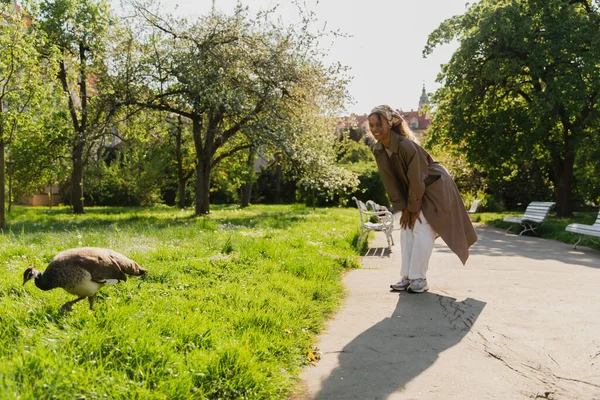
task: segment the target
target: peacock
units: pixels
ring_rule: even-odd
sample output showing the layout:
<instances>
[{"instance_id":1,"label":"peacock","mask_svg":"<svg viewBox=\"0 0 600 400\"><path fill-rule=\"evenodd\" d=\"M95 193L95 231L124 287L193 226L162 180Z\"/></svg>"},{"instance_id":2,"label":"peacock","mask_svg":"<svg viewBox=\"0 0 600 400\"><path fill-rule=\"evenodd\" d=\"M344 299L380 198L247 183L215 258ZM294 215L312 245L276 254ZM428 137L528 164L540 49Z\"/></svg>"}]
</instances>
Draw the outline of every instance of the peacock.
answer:
<instances>
[{"instance_id":1,"label":"peacock","mask_svg":"<svg viewBox=\"0 0 600 400\"><path fill-rule=\"evenodd\" d=\"M25 270L23 278L23 285L33 278L36 286L45 291L60 287L72 294L78 296L78 298L63 305L61 311L72 311L72 305L88 297L91 311L93 310L95 295L100 288L106 284L114 284L127 279L126 275L140 276L146 274L147 270L141 267L134 261L115 251L104 248L85 247L66 250L58 254L52 259L43 273L32 266Z\"/></svg>"}]
</instances>

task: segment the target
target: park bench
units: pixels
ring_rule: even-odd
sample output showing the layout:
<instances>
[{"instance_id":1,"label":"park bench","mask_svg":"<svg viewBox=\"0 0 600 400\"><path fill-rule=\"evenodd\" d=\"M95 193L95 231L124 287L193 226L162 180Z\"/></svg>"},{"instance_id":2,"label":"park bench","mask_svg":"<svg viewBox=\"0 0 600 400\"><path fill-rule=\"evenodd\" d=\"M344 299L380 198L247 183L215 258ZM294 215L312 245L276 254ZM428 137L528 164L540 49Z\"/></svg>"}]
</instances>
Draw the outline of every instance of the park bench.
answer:
<instances>
[{"instance_id":1,"label":"park bench","mask_svg":"<svg viewBox=\"0 0 600 400\"><path fill-rule=\"evenodd\" d=\"M389 211L389 209L385 206L380 205L372 200L369 200L365 202L365 203L367 210L367 211L374 212L385 211Z\"/></svg>"},{"instance_id":2,"label":"park bench","mask_svg":"<svg viewBox=\"0 0 600 400\"><path fill-rule=\"evenodd\" d=\"M581 224L575 223L567 225L566 231L570 232L579 236L578 241L574 244L573 249L576 249L576 246L584 239L596 242L596 240L592 237L600 237L600 211L595 222L593 225Z\"/></svg>"},{"instance_id":3,"label":"park bench","mask_svg":"<svg viewBox=\"0 0 600 400\"><path fill-rule=\"evenodd\" d=\"M468 213L473 214L471 213L476 213L478 210L479 206L482 201L482 199L477 199L479 200L474 200L471 205L470 210L469 208Z\"/></svg>"},{"instance_id":4,"label":"park bench","mask_svg":"<svg viewBox=\"0 0 600 400\"><path fill-rule=\"evenodd\" d=\"M377 211L369 211L364 203L355 197L351 198L355 201L360 215L361 229L357 244L359 245L365 232L368 234L369 230L385 232L389 248L391 251L391 246L394 244L392 236L394 216L385 206L380 206L373 202L369 205L377 207ZM371 215L377 217L377 222L373 222L370 220Z\"/></svg>"},{"instance_id":5,"label":"park bench","mask_svg":"<svg viewBox=\"0 0 600 400\"><path fill-rule=\"evenodd\" d=\"M521 217L505 217L504 221L521 225L524 229L518 234L521 235L526 232L531 231L535 233L537 229L547 218L550 211L554 206L555 202L531 202L527 207L523 216ZM513 227L511 226L505 231L507 232Z\"/></svg>"}]
</instances>

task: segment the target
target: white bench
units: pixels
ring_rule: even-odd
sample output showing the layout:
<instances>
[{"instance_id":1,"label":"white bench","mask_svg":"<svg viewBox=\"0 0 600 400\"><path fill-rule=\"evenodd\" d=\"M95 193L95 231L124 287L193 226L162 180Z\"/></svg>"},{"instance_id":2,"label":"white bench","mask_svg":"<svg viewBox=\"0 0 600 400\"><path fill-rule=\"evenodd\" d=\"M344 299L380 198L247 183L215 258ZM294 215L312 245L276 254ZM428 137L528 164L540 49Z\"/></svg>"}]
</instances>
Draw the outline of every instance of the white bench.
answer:
<instances>
[{"instance_id":1,"label":"white bench","mask_svg":"<svg viewBox=\"0 0 600 400\"><path fill-rule=\"evenodd\" d=\"M468 213L476 213L478 210L479 206L482 201L482 199L477 199L479 200L474 200L471 205L470 210L469 208Z\"/></svg>"},{"instance_id":2,"label":"white bench","mask_svg":"<svg viewBox=\"0 0 600 400\"><path fill-rule=\"evenodd\" d=\"M355 201L360 214L361 228L360 234L357 243L359 245L365 232L374 231L383 231L386 235L389 250L391 250L391 246L394 244L392 236L393 228L394 216L386 207L377 205L376 203L372 202L378 210L376 211L368 211L364 203L355 197L351 198ZM370 222L370 216L376 216L379 222Z\"/></svg>"},{"instance_id":3,"label":"white bench","mask_svg":"<svg viewBox=\"0 0 600 400\"><path fill-rule=\"evenodd\" d=\"M374 200L369 200L365 203L367 210L367 211L374 212L385 211L389 211L389 209L385 206L380 205L373 201Z\"/></svg>"},{"instance_id":4,"label":"white bench","mask_svg":"<svg viewBox=\"0 0 600 400\"><path fill-rule=\"evenodd\" d=\"M577 245L584 239L596 242L592 237L600 237L600 211L594 224L592 225L581 224L575 223L567 225L566 231L570 232L579 236L578 241L574 244L573 249L576 249Z\"/></svg>"},{"instance_id":5,"label":"white bench","mask_svg":"<svg viewBox=\"0 0 600 400\"><path fill-rule=\"evenodd\" d=\"M505 217L504 221L521 225L524 229L518 234L521 235L528 231L536 232L537 228L546 220L550 211L554 206L555 202L531 202L527 207L523 216L521 217ZM505 231L507 232L513 227L511 226Z\"/></svg>"}]
</instances>

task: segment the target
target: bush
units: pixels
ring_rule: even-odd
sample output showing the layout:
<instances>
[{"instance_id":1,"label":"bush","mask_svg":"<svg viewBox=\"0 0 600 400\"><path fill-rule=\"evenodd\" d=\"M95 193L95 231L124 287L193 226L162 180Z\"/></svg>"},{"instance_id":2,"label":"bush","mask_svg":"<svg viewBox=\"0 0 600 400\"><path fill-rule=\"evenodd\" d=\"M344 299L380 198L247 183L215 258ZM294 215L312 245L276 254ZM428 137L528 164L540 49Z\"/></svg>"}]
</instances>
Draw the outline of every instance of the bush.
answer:
<instances>
[{"instance_id":1,"label":"bush","mask_svg":"<svg viewBox=\"0 0 600 400\"><path fill-rule=\"evenodd\" d=\"M471 206L474 200L480 199L482 200L478 208L478 212L482 211L491 212L502 212L505 210L505 206L502 200L497 199L494 195L486 193L481 190L476 192L470 192L462 193L462 198L466 208L469 209Z\"/></svg>"},{"instance_id":2,"label":"bush","mask_svg":"<svg viewBox=\"0 0 600 400\"><path fill-rule=\"evenodd\" d=\"M296 194L297 180L291 179L283 173L282 167L275 162L261 171L253 187L251 201L255 204L267 204L290 203L296 202Z\"/></svg>"},{"instance_id":3,"label":"bush","mask_svg":"<svg viewBox=\"0 0 600 400\"><path fill-rule=\"evenodd\" d=\"M377 166L374 161L372 162L363 162L346 165L348 169L358 174L358 176L360 183L358 189L353 193L349 194L348 199L350 199L354 196L364 201L368 200L372 200L381 205L389 206L390 203L378 170Z\"/></svg>"}]
</instances>

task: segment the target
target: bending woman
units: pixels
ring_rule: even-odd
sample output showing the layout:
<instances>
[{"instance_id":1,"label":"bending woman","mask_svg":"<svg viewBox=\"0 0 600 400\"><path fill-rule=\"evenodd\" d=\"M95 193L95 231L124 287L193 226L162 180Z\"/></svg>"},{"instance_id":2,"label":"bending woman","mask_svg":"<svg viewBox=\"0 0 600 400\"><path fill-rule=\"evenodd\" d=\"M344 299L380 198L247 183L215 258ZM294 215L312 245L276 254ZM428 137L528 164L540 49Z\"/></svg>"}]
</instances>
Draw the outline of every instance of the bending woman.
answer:
<instances>
[{"instance_id":1,"label":"bending woman","mask_svg":"<svg viewBox=\"0 0 600 400\"><path fill-rule=\"evenodd\" d=\"M401 234L400 240L402 260L400 280L390 286L394 290L407 290L411 292L419 293L429 290L426 275L435 240L438 234L465 265L469 255L469 247L476 242L477 237L456 185L446 169L414 141L414 136L399 113L386 104L373 108L368 118L370 130L377 142L373 149L381 177L394 210L402 212L400 220Z\"/></svg>"}]
</instances>

